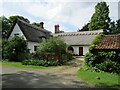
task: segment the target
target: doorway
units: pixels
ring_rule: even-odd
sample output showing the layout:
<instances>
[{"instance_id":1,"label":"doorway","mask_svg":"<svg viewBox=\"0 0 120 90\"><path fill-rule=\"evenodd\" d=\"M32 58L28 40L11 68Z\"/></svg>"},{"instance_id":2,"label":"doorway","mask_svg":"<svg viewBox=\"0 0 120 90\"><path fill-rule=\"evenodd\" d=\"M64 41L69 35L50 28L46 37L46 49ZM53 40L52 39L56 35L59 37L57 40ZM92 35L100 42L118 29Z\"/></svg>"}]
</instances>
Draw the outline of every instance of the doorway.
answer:
<instances>
[{"instance_id":1,"label":"doorway","mask_svg":"<svg viewBox=\"0 0 120 90\"><path fill-rule=\"evenodd\" d=\"M79 47L79 55L82 56L83 56L83 47Z\"/></svg>"}]
</instances>

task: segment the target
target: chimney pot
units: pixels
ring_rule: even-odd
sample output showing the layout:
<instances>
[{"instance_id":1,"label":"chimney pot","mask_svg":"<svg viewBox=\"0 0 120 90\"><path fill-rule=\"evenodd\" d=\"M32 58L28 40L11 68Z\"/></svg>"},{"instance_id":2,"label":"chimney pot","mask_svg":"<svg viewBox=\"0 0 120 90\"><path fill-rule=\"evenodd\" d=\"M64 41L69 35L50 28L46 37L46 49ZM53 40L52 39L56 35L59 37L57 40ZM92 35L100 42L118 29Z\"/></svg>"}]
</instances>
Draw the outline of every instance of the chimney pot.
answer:
<instances>
[{"instance_id":1,"label":"chimney pot","mask_svg":"<svg viewBox=\"0 0 120 90\"><path fill-rule=\"evenodd\" d=\"M44 29L44 23L42 22L40 22L40 27Z\"/></svg>"},{"instance_id":2,"label":"chimney pot","mask_svg":"<svg viewBox=\"0 0 120 90\"><path fill-rule=\"evenodd\" d=\"M55 33L59 33L59 24L58 24L56 25L55 26Z\"/></svg>"}]
</instances>

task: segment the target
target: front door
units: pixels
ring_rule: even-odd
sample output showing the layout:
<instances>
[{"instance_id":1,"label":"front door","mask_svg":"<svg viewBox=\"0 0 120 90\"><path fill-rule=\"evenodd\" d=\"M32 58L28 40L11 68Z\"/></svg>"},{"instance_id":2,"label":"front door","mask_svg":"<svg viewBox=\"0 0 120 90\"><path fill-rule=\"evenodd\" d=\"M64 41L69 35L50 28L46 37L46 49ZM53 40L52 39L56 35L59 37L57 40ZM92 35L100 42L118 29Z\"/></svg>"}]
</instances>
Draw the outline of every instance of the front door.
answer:
<instances>
[{"instance_id":1,"label":"front door","mask_svg":"<svg viewBox=\"0 0 120 90\"><path fill-rule=\"evenodd\" d=\"M79 55L82 56L83 54L83 47L79 47Z\"/></svg>"}]
</instances>

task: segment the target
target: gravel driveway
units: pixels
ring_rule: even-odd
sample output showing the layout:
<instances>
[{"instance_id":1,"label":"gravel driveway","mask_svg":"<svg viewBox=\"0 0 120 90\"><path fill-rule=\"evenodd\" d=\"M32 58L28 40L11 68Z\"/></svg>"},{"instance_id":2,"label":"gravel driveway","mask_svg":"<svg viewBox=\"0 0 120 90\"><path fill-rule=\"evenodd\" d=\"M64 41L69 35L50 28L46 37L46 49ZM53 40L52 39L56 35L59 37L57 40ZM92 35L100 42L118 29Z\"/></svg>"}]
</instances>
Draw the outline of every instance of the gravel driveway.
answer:
<instances>
[{"instance_id":1,"label":"gravel driveway","mask_svg":"<svg viewBox=\"0 0 120 90\"><path fill-rule=\"evenodd\" d=\"M24 68L14 67L12 66L2 65L2 87L5 88L83 88L81 87L86 88L91 88L96 87L92 85L84 82L78 79L78 77L76 75L76 71L80 69L81 66L61 66L49 69L40 69Z\"/></svg>"}]
</instances>

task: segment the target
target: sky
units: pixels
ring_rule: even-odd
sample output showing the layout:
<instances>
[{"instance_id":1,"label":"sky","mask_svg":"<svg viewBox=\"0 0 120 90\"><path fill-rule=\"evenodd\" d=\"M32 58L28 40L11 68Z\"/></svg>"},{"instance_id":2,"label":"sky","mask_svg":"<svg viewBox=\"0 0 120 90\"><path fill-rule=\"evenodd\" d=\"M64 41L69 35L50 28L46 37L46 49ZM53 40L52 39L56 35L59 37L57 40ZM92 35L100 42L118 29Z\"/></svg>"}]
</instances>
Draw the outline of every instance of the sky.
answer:
<instances>
[{"instance_id":1,"label":"sky","mask_svg":"<svg viewBox=\"0 0 120 90\"><path fill-rule=\"evenodd\" d=\"M0 16L4 15L5 16L8 18L9 16L20 15L24 17L29 19L30 21L30 23L37 22L37 23L42 22L44 22L44 28L52 32L54 32L54 26L55 24L59 24L60 28L60 30L62 30L66 32L75 32L79 29L80 29L86 24L89 22L95 10L95 5L99 2L103 0L1 0L0 3ZM109 15L111 19L115 21L116 20L118 19L118 1L120 0L105 0L104 1L108 3L106 4L109 5L110 13Z\"/></svg>"}]
</instances>

